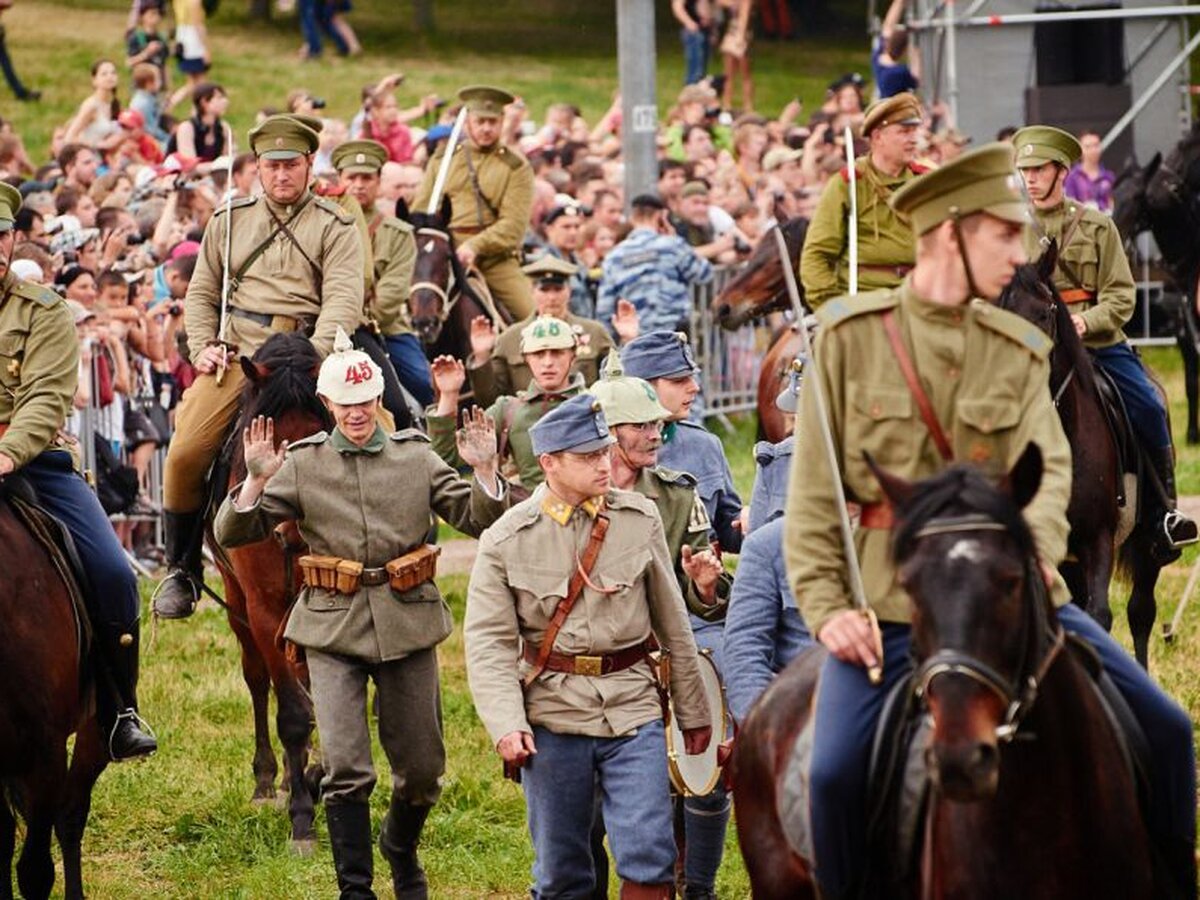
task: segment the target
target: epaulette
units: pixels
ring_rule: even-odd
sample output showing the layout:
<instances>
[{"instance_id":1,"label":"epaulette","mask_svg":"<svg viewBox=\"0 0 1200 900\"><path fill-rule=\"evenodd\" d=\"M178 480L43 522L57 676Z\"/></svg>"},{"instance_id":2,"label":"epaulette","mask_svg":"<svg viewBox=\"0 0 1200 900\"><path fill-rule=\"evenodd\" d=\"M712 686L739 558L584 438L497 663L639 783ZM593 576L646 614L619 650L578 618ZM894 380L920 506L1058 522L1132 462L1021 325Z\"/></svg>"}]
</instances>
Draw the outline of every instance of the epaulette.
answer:
<instances>
[{"instance_id":1,"label":"epaulette","mask_svg":"<svg viewBox=\"0 0 1200 900\"><path fill-rule=\"evenodd\" d=\"M688 473L675 470L660 466L656 466L651 469L651 473L660 481L666 484L690 488L695 488L698 483L696 478Z\"/></svg>"},{"instance_id":2,"label":"epaulette","mask_svg":"<svg viewBox=\"0 0 1200 900\"><path fill-rule=\"evenodd\" d=\"M228 208L233 209L237 209L254 205L257 201L259 197L253 196L234 199L228 204ZM213 214L214 216L222 214L226 211L227 204L221 203Z\"/></svg>"},{"instance_id":3,"label":"epaulette","mask_svg":"<svg viewBox=\"0 0 1200 900\"><path fill-rule=\"evenodd\" d=\"M315 206L333 215L343 224L350 225L355 223L355 217L334 201L322 196L315 196L313 201Z\"/></svg>"},{"instance_id":4,"label":"epaulette","mask_svg":"<svg viewBox=\"0 0 1200 900\"><path fill-rule=\"evenodd\" d=\"M846 296L838 297L822 305L817 312L820 325L825 328L833 328L845 321L864 314L882 311L899 306L899 293L894 289L884 289L860 294L854 297Z\"/></svg>"},{"instance_id":5,"label":"epaulette","mask_svg":"<svg viewBox=\"0 0 1200 900\"><path fill-rule=\"evenodd\" d=\"M499 146L496 151L496 156L507 166L514 171L518 170L529 164L523 154L506 146Z\"/></svg>"},{"instance_id":6,"label":"epaulette","mask_svg":"<svg viewBox=\"0 0 1200 900\"><path fill-rule=\"evenodd\" d=\"M848 166L843 166L840 171L840 175L843 181L847 184L849 184L850 179ZM856 175L857 178L861 178L865 176L865 173L860 162L856 161L855 165Z\"/></svg>"},{"instance_id":7,"label":"epaulette","mask_svg":"<svg viewBox=\"0 0 1200 900\"><path fill-rule=\"evenodd\" d=\"M1049 336L1034 324L1016 314L999 308L985 300L976 299L971 302L976 312L976 318L985 327L1004 336L1028 350L1032 355L1039 359L1046 359L1053 348L1053 343Z\"/></svg>"},{"instance_id":8,"label":"epaulette","mask_svg":"<svg viewBox=\"0 0 1200 900\"><path fill-rule=\"evenodd\" d=\"M761 441L755 444L753 451L754 458L760 466L784 457L791 457L794 452L794 435L789 435L777 444L769 441Z\"/></svg>"},{"instance_id":9,"label":"epaulette","mask_svg":"<svg viewBox=\"0 0 1200 900\"><path fill-rule=\"evenodd\" d=\"M607 494L607 506L612 509L631 509L652 517L658 517L657 507L651 500L634 491L614 489Z\"/></svg>"},{"instance_id":10,"label":"epaulette","mask_svg":"<svg viewBox=\"0 0 1200 900\"><path fill-rule=\"evenodd\" d=\"M410 234L415 232L415 228L408 222L394 216L385 216L381 223L381 227L391 228L402 233Z\"/></svg>"},{"instance_id":11,"label":"epaulette","mask_svg":"<svg viewBox=\"0 0 1200 900\"><path fill-rule=\"evenodd\" d=\"M289 451L302 447L317 446L326 442L330 436L328 432L322 430L303 438L289 443L288 447Z\"/></svg>"},{"instance_id":12,"label":"epaulette","mask_svg":"<svg viewBox=\"0 0 1200 900\"><path fill-rule=\"evenodd\" d=\"M909 164L910 171L915 175L922 175L932 171L931 167L918 163L914 162Z\"/></svg>"},{"instance_id":13,"label":"epaulette","mask_svg":"<svg viewBox=\"0 0 1200 900\"><path fill-rule=\"evenodd\" d=\"M64 298L56 292L49 288L33 282L17 281L11 289L10 293L23 299L32 301L44 306L52 308L61 303L65 303Z\"/></svg>"},{"instance_id":14,"label":"epaulette","mask_svg":"<svg viewBox=\"0 0 1200 900\"><path fill-rule=\"evenodd\" d=\"M389 436L391 440L399 442L415 440L430 443L430 439L428 435L416 428L408 428L392 432Z\"/></svg>"}]
</instances>

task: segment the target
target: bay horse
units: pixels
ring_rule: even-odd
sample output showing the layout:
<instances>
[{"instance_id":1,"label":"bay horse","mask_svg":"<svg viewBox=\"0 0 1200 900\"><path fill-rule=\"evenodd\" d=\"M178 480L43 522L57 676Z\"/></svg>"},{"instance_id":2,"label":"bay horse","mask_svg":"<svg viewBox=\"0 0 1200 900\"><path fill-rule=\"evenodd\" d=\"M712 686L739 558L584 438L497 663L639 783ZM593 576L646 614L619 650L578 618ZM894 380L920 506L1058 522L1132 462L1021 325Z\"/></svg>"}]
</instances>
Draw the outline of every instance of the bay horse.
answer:
<instances>
[{"instance_id":1,"label":"bay horse","mask_svg":"<svg viewBox=\"0 0 1200 900\"><path fill-rule=\"evenodd\" d=\"M447 354L464 361L471 356L470 335L471 322L478 316L484 316L501 328L512 322L501 305L492 304L502 319L498 321L471 282L479 277L475 270L467 271L457 257L454 238L448 227L452 214L451 198L444 196L439 211L433 214L410 212L402 200L397 202L396 216L414 226L417 251L408 300L410 323L422 342L427 358L431 361L439 355Z\"/></svg>"},{"instance_id":2,"label":"bay horse","mask_svg":"<svg viewBox=\"0 0 1200 900\"><path fill-rule=\"evenodd\" d=\"M287 550L274 538L228 550L217 547L210 531L207 536L222 577L228 621L240 645L243 677L252 698L255 738L253 803L273 801L278 767L271 741L268 714L270 689L274 689L277 706L275 727L285 755L283 786L287 789L292 848L301 854L310 852L315 845L313 773L306 770L314 719L305 666L289 661L277 637L300 584L299 553ZM231 436L233 455L226 491L246 478L241 433L256 416L272 417L276 440L292 442L333 426L328 413L316 394L316 379L321 360L310 340L299 333L278 333L271 336L250 359L240 359L245 378L240 419Z\"/></svg>"},{"instance_id":3,"label":"bay horse","mask_svg":"<svg viewBox=\"0 0 1200 900\"><path fill-rule=\"evenodd\" d=\"M1200 214L1200 121L1175 147L1165 161L1161 153L1156 153L1144 168L1131 161L1114 185L1114 203L1113 220L1129 249L1138 233L1150 230L1160 251L1169 286L1183 296L1174 316L1176 339L1183 360L1187 407L1186 439L1188 444L1200 444L1200 328L1197 305L1200 300Z\"/></svg>"},{"instance_id":4,"label":"bay horse","mask_svg":"<svg viewBox=\"0 0 1200 900\"><path fill-rule=\"evenodd\" d=\"M711 310L719 324L728 330L736 330L751 320L764 317L773 312L791 311L792 307L787 293L783 270L773 232L777 229L782 230L793 269L797 268L809 221L798 216L775 226L760 239L751 255L738 272L713 299ZM785 416L775 407L775 399L788 384L791 362L801 353L803 342L793 324L784 326L775 333L770 347L761 364L756 397L760 437L771 442L783 440L790 432ZM806 313L810 311L800 286L802 305Z\"/></svg>"},{"instance_id":5,"label":"bay horse","mask_svg":"<svg viewBox=\"0 0 1200 900\"><path fill-rule=\"evenodd\" d=\"M1052 243L1036 264L1021 266L997 304L1034 323L1055 342L1050 358L1050 390L1072 450L1073 476L1068 518L1071 527L1068 542L1068 560L1061 568L1073 599L1104 628L1110 631L1113 619L1108 592L1115 567L1121 569L1132 581L1127 613L1136 657L1143 667L1148 667L1148 642L1157 613L1155 589L1162 566L1153 552L1152 524L1137 521L1138 498L1136 490L1129 491L1123 507L1119 504L1123 493L1122 453L1108 421L1090 358L1071 321L1071 314L1052 284L1058 248Z\"/></svg>"},{"instance_id":6,"label":"bay horse","mask_svg":"<svg viewBox=\"0 0 1200 900\"><path fill-rule=\"evenodd\" d=\"M918 831L924 843L897 885L898 870L872 858L861 863L881 883L878 895L931 898L1024 898L1070 900L1096 897L1149 898L1152 890L1149 840L1141 818L1133 775L1083 661L1069 648L1041 581L1033 539L1020 510L1035 494L1043 471L1040 451L1032 443L997 488L972 466L956 465L915 486L875 470L898 518L891 549L900 580L912 599L913 679L901 686L932 720L923 755L930 791ZM815 898L810 863L792 851L780 823L778 805L795 739L809 718L824 650L816 647L794 660L766 690L740 730L731 762L738 835L755 899Z\"/></svg>"},{"instance_id":7,"label":"bay horse","mask_svg":"<svg viewBox=\"0 0 1200 900\"><path fill-rule=\"evenodd\" d=\"M77 617L71 589L45 544L34 536L16 512L12 495L22 493L20 474L0 480L0 570L5 574L0 596L0 738L0 899L11 900L17 817L25 822L25 838L15 872L21 896L34 900L49 897L56 876L50 848L52 829L57 835L63 858L64 896L69 900L83 897L81 847L94 784L109 761L94 710L94 681L89 670L86 622ZM71 734L77 735L69 766L67 743Z\"/></svg>"}]
</instances>

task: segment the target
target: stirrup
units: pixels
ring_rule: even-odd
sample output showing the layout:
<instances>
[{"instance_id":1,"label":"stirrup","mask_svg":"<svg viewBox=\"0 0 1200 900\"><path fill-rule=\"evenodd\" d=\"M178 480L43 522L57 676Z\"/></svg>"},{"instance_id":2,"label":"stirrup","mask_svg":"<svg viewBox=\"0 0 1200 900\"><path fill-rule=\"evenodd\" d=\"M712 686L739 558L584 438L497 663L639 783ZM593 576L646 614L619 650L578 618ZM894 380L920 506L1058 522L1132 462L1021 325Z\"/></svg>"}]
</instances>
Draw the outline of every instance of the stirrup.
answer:
<instances>
[{"instance_id":1,"label":"stirrup","mask_svg":"<svg viewBox=\"0 0 1200 900\"><path fill-rule=\"evenodd\" d=\"M201 592L195 576L184 568L180 566L172 566L165 577L157 585L151 596L151 606L153 614L156 618L177 619L190 617L201 598ZM160 597L167 585L177 583L180 579L184 581L191 593L191 597L186 606L181 608L164 610L160 609Z\"/></svg>"},{"instance_id":2,"label":"stirrup","mask_svg":"<svg viewBox=\"0 0 1200 900\"><path fill-rule=\"evenodd\" d=\"M1162 527L1167 541L1171 546L1176 548L1195 543L1200 540L1200 529L1195 522L1177 510L1169 510L1164 517Z\"/></svg>"},{"instance_id":3,"label":"stirrup","mask_svg":"<svg viewBox=\"0 0 1200 900\"><path fill-rule=\"evenodd\" d=\"M116 762L143 758L153 754L157 749L157 736L151 727L134 708L130 707L118 712L107 740L107 747L109 759ZM117 757L114 752L113 742L116 736L117 731L122 722L130 719L138 730L151 739L156 746L148 752L128 757Z\"/></svg>"}]
</instances>

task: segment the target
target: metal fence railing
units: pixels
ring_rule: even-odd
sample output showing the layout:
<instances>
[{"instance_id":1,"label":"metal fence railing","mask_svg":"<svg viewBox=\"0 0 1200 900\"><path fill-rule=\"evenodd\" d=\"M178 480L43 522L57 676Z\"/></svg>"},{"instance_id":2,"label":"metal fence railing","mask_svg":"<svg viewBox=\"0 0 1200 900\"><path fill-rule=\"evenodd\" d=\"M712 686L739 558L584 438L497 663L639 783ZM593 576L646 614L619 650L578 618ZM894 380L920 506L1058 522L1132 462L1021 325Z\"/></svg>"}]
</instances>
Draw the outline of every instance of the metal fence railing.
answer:
<instances>
[{"instance_id":1,"label":"metal fence railing","mask_svg":"<svg viewBox=\"0 0 1200 900\"><path fill-rule=\"evenodd\" d=\"M717 324L711 312L713 299L737 272L738 266L716 267L713 278L709 283L693 285L690 333L694 352L701 371L700 378L706 415L717 415L754 410L756 406L758 380L762 359L769 348L772 336L772 327L760 322L745 325L736 331L726 331Z\"/></svg>"}]
</instances>

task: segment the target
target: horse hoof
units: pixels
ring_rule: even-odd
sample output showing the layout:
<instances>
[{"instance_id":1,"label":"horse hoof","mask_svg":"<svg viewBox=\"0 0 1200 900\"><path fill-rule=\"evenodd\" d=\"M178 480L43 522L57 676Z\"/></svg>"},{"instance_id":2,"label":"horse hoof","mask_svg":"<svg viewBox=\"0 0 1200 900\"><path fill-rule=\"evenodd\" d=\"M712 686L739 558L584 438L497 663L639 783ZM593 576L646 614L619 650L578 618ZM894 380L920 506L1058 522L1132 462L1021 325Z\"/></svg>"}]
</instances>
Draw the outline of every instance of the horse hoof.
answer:
<instances>
[{"instance_id":1,"label":"horse hoof","mask_svg":"<svg viewBox=\"0 0 1200 900\"><path fill-rule=\"evenodd\" d=\"M270 795L265 794L261 795L257 794L251 798L251 806L257 808L266 807L274 807L277 803L277 798L273 791Z\"/></svg>"},{"instance_id":2,"label":"horse hoof","mask_svg":"<svg viewBox=\"0 0 1200 900\"><path fill-rule=\"evenodd\" d=\"M311 857L314 853L316 848L316 843L315 839L293 839L290 843L290 848L293 855L303 858Z\"/></svg>"}]
</instances>

